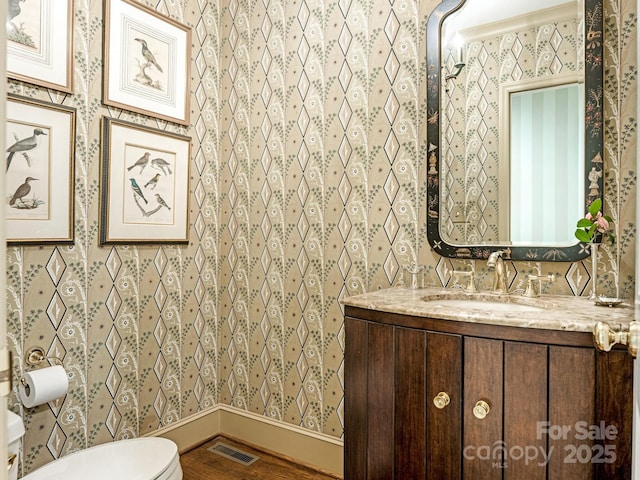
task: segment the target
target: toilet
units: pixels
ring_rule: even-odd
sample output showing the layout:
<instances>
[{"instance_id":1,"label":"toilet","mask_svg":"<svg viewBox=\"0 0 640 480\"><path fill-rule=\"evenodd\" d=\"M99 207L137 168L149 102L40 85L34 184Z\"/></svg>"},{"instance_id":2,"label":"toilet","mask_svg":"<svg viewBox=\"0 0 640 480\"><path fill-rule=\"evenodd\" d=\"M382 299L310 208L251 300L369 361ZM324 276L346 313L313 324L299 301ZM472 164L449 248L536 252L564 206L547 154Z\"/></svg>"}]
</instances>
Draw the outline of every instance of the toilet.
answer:
<instances>
[{"instance_id":1,"label":"toilet","mask_svg":"<svg viewBox=\"0 0 640 480\"><path fill-rule=\"evenodd\" d=\"M24 476L21 480L84 480L88 479L97 480L182 480L183 476L176 443L168 439L157 437L141 437L101 444L64 456L45 465ZM6 413L16 416L22 429L15 432L20 436L13 442L19 445L19 439L25 433L21 418L11 412ZM15 480L16 477L9 477L9 480ZM17 461L13 468L17 470Z\"/></svg>"},{"instance_id":2,"label":"toilet","mask_svg":"<svg viewBox=\"0 0 640 480\"><path fill-rule=\"evenodd\" d=\"M21 439L24 435L25 431L23 422L20 416L8 410L7 411L7 430L8 452L8 480L16 480L17 478L19 461L20 443Z\"/></svg>"}]
</instances>

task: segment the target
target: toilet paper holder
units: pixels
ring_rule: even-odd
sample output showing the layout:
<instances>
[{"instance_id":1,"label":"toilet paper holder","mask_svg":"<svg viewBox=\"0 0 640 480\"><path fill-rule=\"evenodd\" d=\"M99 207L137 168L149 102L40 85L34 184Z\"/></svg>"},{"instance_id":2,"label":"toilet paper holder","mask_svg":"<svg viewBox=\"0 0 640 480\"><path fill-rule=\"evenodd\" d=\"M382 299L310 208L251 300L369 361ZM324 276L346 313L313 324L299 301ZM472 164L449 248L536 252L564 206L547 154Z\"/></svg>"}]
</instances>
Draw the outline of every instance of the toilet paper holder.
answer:
<instances>
[{"instance_id":1,"label":"toilet paper holder","mask_svg":"<svg viewBox=\"0 0 640 480\"><path fill-rule=\"evenodd\" d=\"M31 347L25 354L25 363L31 367L36 367L48 360L50 360L59 365L63 366L62 360L56 357L47 356L43 348L39 347ZM27 385L24 377L20 377L20 382L23 387Z\"/></svg>"},{"instance_id":2,"label":"toilet paper holder","mask_svg":"<svg viewBox=\"0 0 640 480\"><path fill-rule=\"evenodd\" d=\"M50 356L46 356L44 349L40 347L33 347L26 351L25 357L25 361L30 367L35 367L48 360L50 360L63 367L63 361L57 357Z\"/></svg>"},{"instance_id":3,"label":"toilet paper holder","mask_svg":"<svg viewBox=\"0 0 640 480\"><path fill-rule=\"evenodd\" d=\"M68 393L69 379L61 359L53 356L47 356L42 348L35 347L28 350L25 355L25 364L37 368L28 369L32 371L25 371L21 377L18 387L18 396L20 400L25 408L30 408L62 398ZM54 363L55 361L56 365L49 365Z\"/></svg>"}]
</instances>

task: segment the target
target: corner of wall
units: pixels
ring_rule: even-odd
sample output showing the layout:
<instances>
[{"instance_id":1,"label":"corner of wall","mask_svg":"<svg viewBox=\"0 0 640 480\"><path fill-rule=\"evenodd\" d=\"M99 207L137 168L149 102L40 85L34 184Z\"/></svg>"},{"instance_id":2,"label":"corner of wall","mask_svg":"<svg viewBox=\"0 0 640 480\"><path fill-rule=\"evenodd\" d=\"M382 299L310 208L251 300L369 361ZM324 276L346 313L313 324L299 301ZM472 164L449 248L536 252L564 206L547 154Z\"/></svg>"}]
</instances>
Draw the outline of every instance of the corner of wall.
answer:
<instances>
[{"instance_id":1,"label":"corner of wall","mask_svg":"<svg viewBox=\"0 0 640 480\"><path fill-rule=\"evenodd\" d=\"M183 453L202 444L218 435L226 436L248 444L255 448L264 450L341 478L343 474L343 441L325 434L315 432L225 405L218 405L208 410L187 418L173 425L156 431L152 435L172 439L178 446L179 451Z\"/></svg>"}]
</instances>

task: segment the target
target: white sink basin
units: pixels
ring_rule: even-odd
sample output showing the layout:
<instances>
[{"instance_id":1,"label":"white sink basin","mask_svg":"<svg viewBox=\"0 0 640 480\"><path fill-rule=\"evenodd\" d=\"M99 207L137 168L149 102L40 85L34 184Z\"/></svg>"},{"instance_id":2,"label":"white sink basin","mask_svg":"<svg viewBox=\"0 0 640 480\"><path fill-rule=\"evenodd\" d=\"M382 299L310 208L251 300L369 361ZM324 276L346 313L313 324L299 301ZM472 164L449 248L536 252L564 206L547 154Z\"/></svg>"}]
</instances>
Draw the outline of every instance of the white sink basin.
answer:
<instances>
[{"instance_id":1,"label":"white sink basin","mask_svg":"<svg viewBox=\"0 0 640 480\"><path fill-rule=\"evenodd\" d=\"M444 299L442 300L429 300L429 302L434 304L434 306L441 306L459 309L479 310L493 312L497 311L502 312L527 312L544 311L545 308L532 305L528 305L516 303L507 303L496 301L468 300L456 299Z\"/></svg>"},{"instance_id":2,"label":"white sink basin","mask_svg":"<svg viewBox=\"0 0 640 480\"><path fill-rule=\"evenodd\" d=\"M538 298L531 298L514 295L495 294L487 293L466 294L462 293L453 293L449 294L440 294L428 295L422 298L423 301L427 302L434 308L441 308L454 309L460 311L471 310L489 312L538 312L553 309L554 305Z\"/></svg>"}]
</instances>

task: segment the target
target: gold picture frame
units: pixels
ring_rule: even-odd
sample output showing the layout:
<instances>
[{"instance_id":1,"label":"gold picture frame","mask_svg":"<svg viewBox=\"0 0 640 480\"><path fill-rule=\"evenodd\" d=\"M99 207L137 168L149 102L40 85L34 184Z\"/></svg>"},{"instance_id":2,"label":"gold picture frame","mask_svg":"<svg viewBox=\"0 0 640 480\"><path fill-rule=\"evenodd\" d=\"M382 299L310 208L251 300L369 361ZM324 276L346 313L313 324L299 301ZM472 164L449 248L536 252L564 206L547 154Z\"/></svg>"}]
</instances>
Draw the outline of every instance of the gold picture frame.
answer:
<instances>
[{"instance_id":1,"label":"gold picture frame","mask_svg":"<svg viewBox=\"0 0 640 480\"><path fill-rule=\"evenodd\" d=\"M190 75L189 51L191 44L191 29L148 8L128 0L105 0L105 10L104 73L103 90L103 101L106 105L120 108L184 125L189 125Z\"/></svg>"},{"instance_id":2,"label":"gold picture frame","mask_svg":"<svg viewBox=\"0 0 640 480\"><path fill-rule=\"evenodd\" d=\"M21 1L7 1L8 8L7 25L7 76L13 79L68 93L73 93L73 22L74 0L31 0L27 2Z\"/></svg>"},{"instance_id":3,"label":"gold picture frame","mask_svg":"<svg viewBox=\"0 0 640 480\"><path fill-rule=\"evenodd\" d=\"M101 189L100 244L165 243L188 243L188 228L189 170L191 143L190 137L106 117L102 118L102 137Z\"/></svg>"},{"instance_id":4,"label":"gold picture frame","mask_svg":"<svg viewBox=\"0 0 640 480\"><path fill-rule=\"evenodd\" d=\"M6 132L7 145L5 186L6 192L5 202L7 235L7 242L11 244L73 243L74 192L75 120L75 108L40 101L10 94L7 99Z\"/></svg>"}]
</instances>

